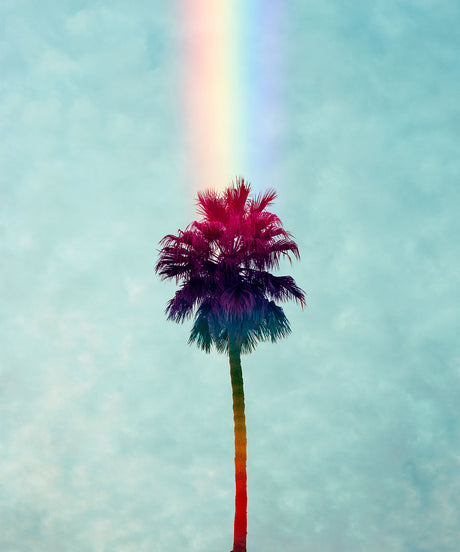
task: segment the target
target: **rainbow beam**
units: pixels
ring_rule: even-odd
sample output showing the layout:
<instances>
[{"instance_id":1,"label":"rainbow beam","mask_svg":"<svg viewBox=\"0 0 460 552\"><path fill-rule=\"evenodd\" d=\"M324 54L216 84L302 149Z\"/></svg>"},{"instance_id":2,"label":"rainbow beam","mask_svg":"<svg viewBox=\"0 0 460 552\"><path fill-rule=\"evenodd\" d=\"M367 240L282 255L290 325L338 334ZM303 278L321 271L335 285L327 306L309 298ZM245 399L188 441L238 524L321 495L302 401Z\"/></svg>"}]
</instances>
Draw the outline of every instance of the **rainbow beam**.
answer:
<instances>
[{"instance_id":1,"label":"rainbow beam","mask_svg":"<svg viewBox=\"0 0 460 552\"><path fill-rule=\"evenodd\" d=\"M274 165L280 158L279 146L284 120L282 89L284 82L285 5L279 0L181 0L180 17L182 24L182 96L185 139L191 178L191 193L194 197L198 190L208 188L223 190L237 175L243 175L262 189L276 185L271 179Z\"/></svg>"},{"instance_id":2,"label":"rainbow beam","mask_svg":"<svg viewBox=\"0 0 460 552\"><path fill-rule=\"evenodd\" d=\"M227 0L183 0L183 16L187 22L186 26L184 55L183 94L184 111L189 161L191 167L194 196L196 190L206 188L223 189L233 177L237 163L234 138L241 125L239 120L241 100L238 96L240 88L236 85L237 73L235 46L238 40L235 5ZM230 37L234 40L233 49Z\"/></svg>"},{"instance_id":3,"label":"rainbow beam","mask_svg":"<svg viewBox=\"0 0 460 552\"><path fill-rule=\"evenodd\" d=\"M234 178L243 174L262 188L279 186L273 168L279 158L279 135L283 125L281 94L283 49L281 41L283 16L281 0L181 0L181 20L183 24L183 82L182 87L185 131L191 177L191 192L194 197L198 190L209 189L223 191ZM246 435L243 383L239 351L228 340L233 396L235 439L235 508L233 552L246 552L247 516Z\"/></svg>"}]
</instances>

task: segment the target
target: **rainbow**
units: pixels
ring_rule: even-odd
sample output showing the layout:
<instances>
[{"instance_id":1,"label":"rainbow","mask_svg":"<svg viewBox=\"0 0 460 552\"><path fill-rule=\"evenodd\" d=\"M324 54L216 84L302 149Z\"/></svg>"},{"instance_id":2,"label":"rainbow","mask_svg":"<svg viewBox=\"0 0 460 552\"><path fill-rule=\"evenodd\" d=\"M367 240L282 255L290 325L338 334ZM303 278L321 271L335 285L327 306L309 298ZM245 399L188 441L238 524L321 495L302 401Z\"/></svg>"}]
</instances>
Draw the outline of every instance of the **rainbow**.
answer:
<instances>
[{"instance_id":1,"label":"rainbow","mask_svg":"<svg viewBox=\"0 0 460 552\"><path fill-rule=\"evenodd\" d=\"M182 23L182 58L181 80L184 132L191 186L190 192L194 196L199 189L212 188L222 191L236 176L242 175L252 181L255 188L264 189L276 183L270 181L271 168L279 157L279 133L283 126L283 104L281 100L281 88L283 84L284 33L283 26L285 20L282 0L180 0L180 19Z\"/></svg>"}]
</instances>

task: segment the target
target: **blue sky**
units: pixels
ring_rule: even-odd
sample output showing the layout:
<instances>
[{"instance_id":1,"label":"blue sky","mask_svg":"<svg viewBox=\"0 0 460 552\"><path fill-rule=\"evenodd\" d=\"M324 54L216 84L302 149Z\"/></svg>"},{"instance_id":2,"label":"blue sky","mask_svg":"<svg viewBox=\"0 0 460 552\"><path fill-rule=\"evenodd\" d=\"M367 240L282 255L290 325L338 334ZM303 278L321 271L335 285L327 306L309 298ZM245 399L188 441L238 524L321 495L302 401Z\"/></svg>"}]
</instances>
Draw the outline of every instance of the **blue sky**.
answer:
<instances>
[{"instance_id":1,"label":"blue sky","mask_svg":"<svg viewBox=\"0 0 460 552\"><path fill-rule=\"evenodd\" d=\"M234 489L231 396L227 358L214 353L209 356L187 345L189 327L165 323L163 311L175 288L154 276L155 249L162 236L189 224L193 210L179 101L181 25L178 6L161 2L3 1L1 5L0 170L1 317L0 334L0 548L6 552L160 552L229 550L232 539ZM299 243L302 263L283 266L307 292L308 308L284 307L293 328L292 336L276 345L264 344L243 359L248 436L248 549L254 552L457 552L459 540L460 452L459 256L460 6L454 1L310 2L290 1L284 31L286 59L280 89L286 114L271 138L278 153L268 164L244 167L256 190L275 185L280 193L275 209Z\"/></svg>"}]
</instances>

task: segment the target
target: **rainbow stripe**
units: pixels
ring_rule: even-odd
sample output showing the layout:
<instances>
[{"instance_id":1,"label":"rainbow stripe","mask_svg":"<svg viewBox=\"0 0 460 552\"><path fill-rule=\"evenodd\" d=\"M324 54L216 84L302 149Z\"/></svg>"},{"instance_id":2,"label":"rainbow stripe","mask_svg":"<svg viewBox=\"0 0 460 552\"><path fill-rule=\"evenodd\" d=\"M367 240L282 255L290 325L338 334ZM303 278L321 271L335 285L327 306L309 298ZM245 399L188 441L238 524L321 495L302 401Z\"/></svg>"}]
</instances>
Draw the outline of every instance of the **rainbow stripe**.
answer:
<instances>
[{"instance_id":1,"label":"rainbow stripe","mask_svg":"<svg viewBox=\"0 0 460 552\"><path fill-rule=\"evenodd\" d=\"M197 190L207 188L222 190L237 176L243 175L254 183L255 188L265 189L276 184L270 181L273 165L280 158L279 149L280 130L283 126L283 105L280 93L284 84L283 74L284 44L283 29L285 18L280 0L181 0L182 41L182 91L184 127L191 179L191 193L194 197Z\"/></svg>"}]
</instances>

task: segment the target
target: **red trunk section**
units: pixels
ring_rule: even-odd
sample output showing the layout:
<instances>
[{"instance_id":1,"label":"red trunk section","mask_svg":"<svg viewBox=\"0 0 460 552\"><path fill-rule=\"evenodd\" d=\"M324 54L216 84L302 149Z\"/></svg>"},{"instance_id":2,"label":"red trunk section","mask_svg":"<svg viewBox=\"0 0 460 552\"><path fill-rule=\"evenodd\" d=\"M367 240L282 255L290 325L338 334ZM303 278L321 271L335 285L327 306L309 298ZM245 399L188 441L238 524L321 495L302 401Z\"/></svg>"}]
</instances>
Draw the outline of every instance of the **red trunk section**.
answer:
<instances>
[{"instance_id":1,"label":"red trunk section","mask_svg":"<svg viewBox=\"0 0 460 552\"><path fill-rule=\"evenodd\" d=\"M243 382L240 358L240 349L236 346L231 344L229 353L233 400L234 425L235 441L235 480L236 486L233 552L246 552L247 518L247 486L246 463L246 431L244 405L244 397Z\"/></svg>"}]
</instances>

